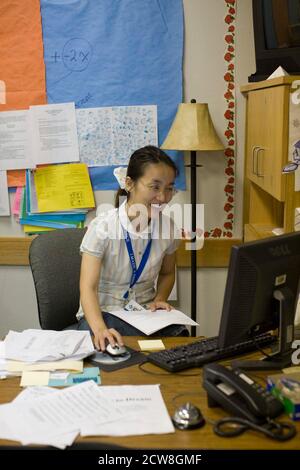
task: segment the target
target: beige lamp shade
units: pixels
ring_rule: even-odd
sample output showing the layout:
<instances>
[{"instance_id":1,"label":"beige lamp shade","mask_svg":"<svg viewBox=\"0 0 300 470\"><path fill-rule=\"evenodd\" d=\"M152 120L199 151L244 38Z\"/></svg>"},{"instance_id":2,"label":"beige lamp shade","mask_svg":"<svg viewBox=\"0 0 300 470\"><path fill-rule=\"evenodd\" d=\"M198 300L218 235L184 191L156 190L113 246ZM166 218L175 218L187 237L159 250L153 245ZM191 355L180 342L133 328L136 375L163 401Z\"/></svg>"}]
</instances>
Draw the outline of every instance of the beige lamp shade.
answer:
<instances>
[{"instance_id":1,"label":"beige lamp shade","mask_svg":"<svg viewBox=\"0 0 300 470\"><path fill-rule=\"evenodd\" d=\"M224 147L214 128L210 115L207 103L180 103L173 123L165 140L161 146L162 149L177 150L223 150Z\"/></svg>"}]
</instances>

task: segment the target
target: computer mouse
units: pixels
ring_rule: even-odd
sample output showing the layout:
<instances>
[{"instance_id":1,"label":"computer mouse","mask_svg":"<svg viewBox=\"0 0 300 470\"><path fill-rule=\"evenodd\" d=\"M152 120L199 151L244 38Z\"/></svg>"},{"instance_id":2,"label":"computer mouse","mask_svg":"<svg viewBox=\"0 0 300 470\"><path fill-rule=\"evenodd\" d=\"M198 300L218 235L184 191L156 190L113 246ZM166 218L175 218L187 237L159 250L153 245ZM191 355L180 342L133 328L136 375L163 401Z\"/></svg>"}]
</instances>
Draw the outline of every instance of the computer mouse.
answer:
<instances>
[{"instance_id":1,"label":"computer mouse","mask_svg":"<svg viewBox=\"0 0 300 470\"><path fill-rule=\"evenodd\" d=\"M113 346L109 343L108 343L105 350L109 355L114 356L119 356L124 354L127 353L127 350L125 346L121 346L117 344L114 345L116 346Z\"/></svg>"},{"instance_id":2,"label":"computer mouse","mask_svg":"<svg viewBox=\"0 0 300 470\"><path fill-rule=\"evenodd\" d=\"M174 414L172 418L173 423L177 429L183 430L197 428L201 427L205 424L205 420L199 408L191 403L187 402L176 409Z\"/></svg>"}]
</instances>

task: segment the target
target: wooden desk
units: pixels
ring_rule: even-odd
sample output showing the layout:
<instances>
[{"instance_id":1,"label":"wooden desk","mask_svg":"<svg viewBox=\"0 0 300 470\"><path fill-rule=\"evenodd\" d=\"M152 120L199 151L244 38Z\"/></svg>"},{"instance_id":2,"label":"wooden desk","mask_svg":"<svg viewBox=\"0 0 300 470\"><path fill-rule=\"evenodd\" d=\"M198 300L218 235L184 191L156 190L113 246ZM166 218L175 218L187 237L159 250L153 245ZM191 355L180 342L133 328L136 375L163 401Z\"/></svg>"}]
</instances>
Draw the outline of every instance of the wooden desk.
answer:
<instances>
[{"instance_id":1,"label":"wooden desk","mask_svg":"<svg viewBox=\"0 0 300 470\"><path fill-rule=\"evenodd\" d=\"M227 449L241 449L300 450L300 422L296 422L298 433L293 439L284 443L274 441L252 431L248 431L241 436L234 438L220 438L213 433L212 425L208 423L200 429L185 431L176 430L174 434L124 437L102 437L80 438L81 441L90 441L112 443L135 449ZM170 415L174 414L175 406L172 400L177 394L187 393L175 401L177 406L189 400L199 407L206 418L212 420L216 420L229 415L220 408L208 408L207 403L206 393L202 386L202 369L198 368L183 371L177 374L171 374L147 362L143 367L148 371L167 375L151 375L142 371L136 365L113 372L101 372L102 385L147 384L161 384L161 391ZM19 387L20 378L10 378L0 382L0 403L10 402L23 389ZM196 338L165 338L164 342L167 347L194 341ZM137 337L128 337L124 339L128 345L138 350ZM13 444L13 442L0 440L0 444ZM261 372L256 377L262 377L268 374ZM284 414L282 420L291 421ZM189 395L192 391L195 395ZM187 374L198 374L192 376Z\"/></svg>"}]
</instances>

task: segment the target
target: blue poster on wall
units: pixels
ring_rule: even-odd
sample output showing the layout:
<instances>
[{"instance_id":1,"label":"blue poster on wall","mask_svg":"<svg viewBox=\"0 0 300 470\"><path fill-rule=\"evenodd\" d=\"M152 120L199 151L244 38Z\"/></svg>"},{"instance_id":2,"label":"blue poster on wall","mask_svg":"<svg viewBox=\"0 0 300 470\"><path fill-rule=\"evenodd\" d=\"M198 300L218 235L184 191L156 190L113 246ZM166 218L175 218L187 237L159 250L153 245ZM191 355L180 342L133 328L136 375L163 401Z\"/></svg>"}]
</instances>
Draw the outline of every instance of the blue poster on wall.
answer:
<instances>
[{"instance_id":1,"label":"blue poster on wall","mask_svg":"<svg viewBox=\"0 0 300 470\"><path fill-rule=\"evenodd\" d=\"M41 8L48 103L75 102L76 108L86 108L110 106L157 105L158 123L158 143L161 144L166 136L177 110L178 103L182 102L183 21L183 0L41 0ZM113 173L114 166L89 168L94 189L116 189L117 185ZM185 190L185 175L182 152L168 152L176 162L180 172L177 182L177 188Z\"/></svg>"}]
</instances>

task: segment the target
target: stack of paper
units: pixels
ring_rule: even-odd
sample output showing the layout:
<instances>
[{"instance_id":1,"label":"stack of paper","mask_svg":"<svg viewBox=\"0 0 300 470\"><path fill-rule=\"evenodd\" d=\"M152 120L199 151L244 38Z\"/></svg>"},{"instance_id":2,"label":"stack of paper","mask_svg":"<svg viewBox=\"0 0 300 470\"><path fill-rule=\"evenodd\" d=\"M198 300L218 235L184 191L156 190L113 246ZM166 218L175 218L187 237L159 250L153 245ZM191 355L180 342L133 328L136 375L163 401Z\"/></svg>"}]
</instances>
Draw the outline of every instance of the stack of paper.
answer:
<instances>
[{"instance_id":1,"label":"stack of paper","mask_svg":"<svg viewBox=\"0 0 300 470\"><path fill-rule=\"evenodd\" d=\"M26 185L21 204L20 222L23 226L26 233L35 233L47 230L79 227L83 227L86 214L89 209L95 207L94 197L89 175L88 170L85 164L79 163L78 164L56 165L36 169L34 172L27 170L26 175Z\"/></svg>"},{"instance_id":2,"label":"stack of paper","mask_svg":"<svg viewBox=\"0 0 300 470\"><path fill-rule=\"evenodd\" d=\"M30 110L25 110L5 111L0 113L0 134L2 137L0 141L0 177L3 181L0 184L0 216L10 215L8 197L8 190L6 178L6 170L15 171L22 169L33 169L39 164L51 164L75 162L79 162L79 152L75 111L75 107L74 103L61 103L57 104L30 106ZM10 186L22 186L18 178L14 182L10 181Z\"/></svg>"},{"instance_id":3,"label":"stack of paper","mask_svg":"<svg viewBox=\"0 0 300 470\"><path fill-rule=\"evenodd\" d=\"M67 371L61 372L62 371L57 372L43 371L42 367L40 371L28 370L23 370L21 380L20 387L37 386L41 386L62 387L71 386L88 381L89 380L93 380L96 384L100 385L99 368L97 367L88 367L83 369L82 373L72 373ZM55 367L52 369L55 370Z\"/></svg>"},{"instance_id":4,"label":"stack of paper","mask_svg":"<svg viewBox=\"0 0 300 470\"><path fill-rule=\"evenodd\" d=\"M66 378L73 375L70 371L81 374L83 371L83 361L69 360L62 360L51 362L42 362L28 363L21 361L14 361L8 360L3 364L2 371L2 376L14 375L21 376L21 386L36 385L46 385L57 386L49 382L53 379L58 377L51 374L64 374ZM58 371L65 371L63 372L56 372ZM88 378L92 378L90 375ZM64 383L63 385L68 385Z\"/></svg>"},{"instance_id":5,"label":"stack of paper","mask_svg":"<svg viewBox=\"0 0 300 470\"><path fill-rule=\"evenodd\" d=\"M163 400L158 385L98 387L92 380L88 382L58 391L44 387L24 390L12 403L0 405L0 438L20 441L23 445L34 444L51 445L62 449L73 442L79 433L83 436L98 435L113 435L117 436L168 433L175 432Z\"/></svg>"},{"instance_id":6,"label":"stack of paper","mask_svg":"<svg viewBox=\"0 0 300 470\"><path fill-rule=\"evenodd\" d=\"M31 213L27 211L27 205L30 210L29 192L29 188L27 184L22 190L19 215L19 223L23 226L25 233L35 233L47 230L70 228L79 228L83 227L86 216L86 210L66 213L65 212L49 213Z\"/></svg>"},{"instance_id":7,"label":"stack of paper","mask_svg":"<svg viewBox=\"0 0 300 470\"><path fill-rule=\"evenodd\" d=\"M71 359L80 360L94 353L94 347L91 338L90 332L86 331L69 330L63 331L41 330L29 329L22 332L9 331L4 342L5 353L5 358L27 362L48 361L57 361L63 359Z\"/></svg>"},{"instance_id":8,"label":"stack of paper","mask_svg":"<svg viewBox=\"0 0 300 470\"><path fill-rule=\"evenodd\" d=\"M21 373L24 371L51 371L66 370L79 372L83 371L83 360L71 360L67 359L65 360L60 360L52 362L41 362L29 363L21 361L17 361L7 360L6 365L7 370L11 372L17 372Z\"/></svg>"},{"instance_id":9,"label":"stack of paper","mask_svg":"<svg viewBox=\"0 0 300 470\"><path fill-rule=\"evenodd\" d=\"M87 165L83 163L70 163L79 161L79 154L74 102L40 106L31 106L29 110L0 112L0 130L6 138L0 144L0 170L23 168L33 170L27 170L26 185L26 195L19 187L13 204L13 214L18 217L25 233L31 234L56 229L75 227L82 227L88 210L95 207L94 197ZM0 171L0 215L10 215L6 171ZM35 168L39 164L48 164L40 168ZM25 197L26 203L25 208L22 202Z\"/></svg>"}]
</instances>

